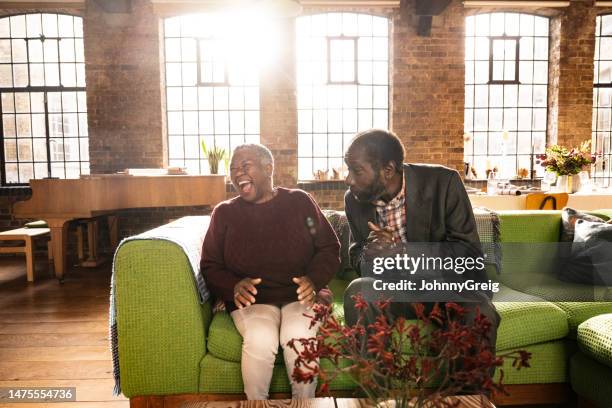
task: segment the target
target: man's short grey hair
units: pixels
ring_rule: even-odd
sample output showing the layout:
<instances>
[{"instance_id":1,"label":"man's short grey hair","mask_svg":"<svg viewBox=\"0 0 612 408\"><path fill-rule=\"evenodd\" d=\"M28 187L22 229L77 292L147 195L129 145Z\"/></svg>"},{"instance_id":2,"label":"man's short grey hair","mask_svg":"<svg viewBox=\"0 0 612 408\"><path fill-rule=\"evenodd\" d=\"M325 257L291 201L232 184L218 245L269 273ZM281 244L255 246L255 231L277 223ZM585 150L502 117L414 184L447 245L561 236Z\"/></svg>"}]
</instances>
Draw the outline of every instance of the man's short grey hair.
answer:
<instances>
[{"instance_id":1,"label":"man's short grey hair","mask_svg":"<svg viewBox=\"0 0 612 408\"><path fill-rule=\"evenodd\" d=\"M274 159L272 154L270 150L265 146L261 144L251 143L245 143L247 144L242 144L236 147L235 148L232 154L232 156L238 152L242 150L250 150L256 153L257 156L261 165L274 164Z\"/></svg>"}]
</instances>

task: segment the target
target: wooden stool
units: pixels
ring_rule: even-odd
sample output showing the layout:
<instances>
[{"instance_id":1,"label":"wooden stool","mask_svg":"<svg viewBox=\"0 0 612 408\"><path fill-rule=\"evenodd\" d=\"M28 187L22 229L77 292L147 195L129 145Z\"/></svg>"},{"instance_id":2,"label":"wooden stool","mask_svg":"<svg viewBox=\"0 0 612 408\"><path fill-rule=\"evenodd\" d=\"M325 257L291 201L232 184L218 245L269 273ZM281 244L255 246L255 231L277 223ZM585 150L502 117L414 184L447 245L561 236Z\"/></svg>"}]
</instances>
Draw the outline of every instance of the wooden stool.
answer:
<instances>
[{"instance_id":1,"label":"wooden stool","mask_svg":"<svg viewBox=\"0 0 612 408\"><path fill-rule=\"evenodd\" d=\"M34 282L34 247L33 242L35 238L40 238L44 237L48 239L50 235L50 228L20 228L12 230L0 232L0 241L22 241L24 242L23 246L18 246L0 247L0 253L24 253L26 257L26 264L27 282ZM52 259L52 253L48 250L48 255L50 262Z\"/></svg>"}]
</instances>

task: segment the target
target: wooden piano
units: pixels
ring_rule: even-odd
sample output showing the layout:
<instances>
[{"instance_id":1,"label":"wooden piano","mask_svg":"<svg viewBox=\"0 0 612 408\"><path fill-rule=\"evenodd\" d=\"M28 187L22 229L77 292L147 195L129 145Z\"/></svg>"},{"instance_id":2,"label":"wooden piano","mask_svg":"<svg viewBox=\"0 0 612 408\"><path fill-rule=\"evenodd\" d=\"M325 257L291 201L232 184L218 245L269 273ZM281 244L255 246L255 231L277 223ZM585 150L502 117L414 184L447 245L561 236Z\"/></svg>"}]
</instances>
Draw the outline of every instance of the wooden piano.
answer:
<instances>
[{"instance_id":1,"label":"wooden piano","mask_svg":"<svg viewBox=\"0 0 612 408\"><path fill-rule=\"evenodd\" d=\"M221 175L194 176L188 175L165 175L143 176L121 175L91 175L76 179L47 179L29 180L33 195L30 199L15 203L13 211L14 216L20 218L43 219L47 222L51 231L51 241L56 277L62 280L66 266L66 254L68 222L75 219L85 219L113 213L120 209L135 208L194 206L205 205L213 206L225 199L225 176Z\"/></svg>"}]
</instances>

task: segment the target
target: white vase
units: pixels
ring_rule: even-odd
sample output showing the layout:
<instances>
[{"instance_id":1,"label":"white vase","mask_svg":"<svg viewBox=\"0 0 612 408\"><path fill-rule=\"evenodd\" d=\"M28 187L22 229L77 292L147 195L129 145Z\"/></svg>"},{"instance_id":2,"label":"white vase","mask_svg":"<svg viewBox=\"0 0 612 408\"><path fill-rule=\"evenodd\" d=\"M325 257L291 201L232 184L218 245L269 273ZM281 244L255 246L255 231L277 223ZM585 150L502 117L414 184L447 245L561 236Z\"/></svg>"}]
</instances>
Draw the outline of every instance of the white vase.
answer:
<instances>
[{"instance_id":1,"label":"white vase","mask_svg":"<svg viewBox=\"0 0 612 408\"><path fill-rule=\"evenodd\" d=\"M580 179L578 175L560 175L557 179L555 192L571 194L579 190L580 186Z\"/></svg>"}]
</instances>

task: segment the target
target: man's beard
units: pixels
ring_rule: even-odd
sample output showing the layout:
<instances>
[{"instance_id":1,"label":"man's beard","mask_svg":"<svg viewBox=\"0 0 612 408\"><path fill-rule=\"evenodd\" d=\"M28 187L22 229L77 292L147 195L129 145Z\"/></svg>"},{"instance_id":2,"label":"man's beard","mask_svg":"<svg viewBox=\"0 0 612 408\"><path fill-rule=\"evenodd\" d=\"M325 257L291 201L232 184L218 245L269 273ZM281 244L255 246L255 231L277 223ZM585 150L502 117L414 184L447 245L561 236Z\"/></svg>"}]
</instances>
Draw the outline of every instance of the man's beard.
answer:
<instances>
[{"instance_id":1,"label":"man's beard","mask_svg":"<svg viewBox=\"0 0 612 408\"><path fill-rule=\"evenodd\" d=\"M367 189L359 192L352 192L355 197L359 202L366 203L370 203L375 201L380 198L380 197L385 191L385 185L380 181L382 180L378 179L373 181L373 183L368 186Z\"/></svg>"}]
</instances>

